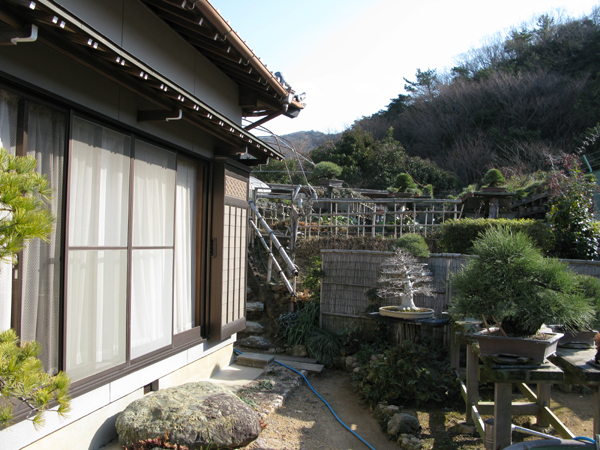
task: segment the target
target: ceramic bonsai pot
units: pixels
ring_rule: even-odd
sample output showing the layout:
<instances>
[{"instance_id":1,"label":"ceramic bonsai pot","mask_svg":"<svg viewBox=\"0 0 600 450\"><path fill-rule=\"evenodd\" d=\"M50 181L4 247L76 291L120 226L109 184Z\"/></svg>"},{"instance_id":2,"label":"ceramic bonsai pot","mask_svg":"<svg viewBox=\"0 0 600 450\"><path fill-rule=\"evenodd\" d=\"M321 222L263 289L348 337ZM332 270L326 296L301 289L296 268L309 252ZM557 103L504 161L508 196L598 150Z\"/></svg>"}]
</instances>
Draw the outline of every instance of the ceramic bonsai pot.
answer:
<instances>
[{"instance_id":1,"label":"ceramic bonsai pot","mask_svg":"<svg viewBox=\"0 0 600 450\"><path fill-rule=\"evenodd\" d=\"M549 338L544 340L514 337L507 337L499 335L490 335L487 330L483 330L474 334L473 337L477 339L482 357L495 355L513 357L517 358L522 357L529 358L529 362L535 364L543 364L547 357L555 353L557 348L558 342L563 335L562 333L546 332ZM499 330L496 328L489 328L492 333Z\"/></svg>"},{"instance_id":2,"label":"ceramic bonsai pot","mask_svg":"<svg viewBox=\"0 0 600 450\"><path fill-rule=\"evenodd\" d=\"M424 308L419 308L419 311L402 310L397 306L386 306L378 308L380 315L390 317L406 319L422 319L429 318L433 317L434 313L434 309Z\"/></svg>"},{"instance_id":3,"label":"ceramic bonsai pot","mask_svg":"<svg viewBox=\"0 0 600 450\"><path fill-rule=\"evenodd\" d=\"M571 348L589 349L595 347L595 337L597 333L597 330L571 331L566 331L559 328L553 328L553 331L565 334L558 342L558 347Z\"/></svg>"}]
</instances>

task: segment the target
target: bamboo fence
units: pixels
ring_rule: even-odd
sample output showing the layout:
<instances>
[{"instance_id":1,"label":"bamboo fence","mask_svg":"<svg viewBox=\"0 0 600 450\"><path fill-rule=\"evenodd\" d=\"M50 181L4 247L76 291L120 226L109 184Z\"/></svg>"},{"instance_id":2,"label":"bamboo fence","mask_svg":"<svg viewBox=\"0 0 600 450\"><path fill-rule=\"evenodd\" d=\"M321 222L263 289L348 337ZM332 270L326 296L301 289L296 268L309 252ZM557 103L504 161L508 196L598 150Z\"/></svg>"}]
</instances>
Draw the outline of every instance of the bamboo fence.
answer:
<instances>
[{"instance_id":1,"label":"bamboo fence","mask_svg":"<svg viewBox=\"0 0 600 450\"><path fill-rule=\"evenodd\" d=\"M365 311L369 305L367 291L378 286L377 281L382 262L393 253L388 252L361 250L321 250L324 274L321 287L321 327L336 333L351 330L374 330L376 321L366 316ZM432 275L435 293L433 297L415 296L414 302L418 306L433 309L435 317L441 317L451 301L452 295L450 280L451 274L459 270L474 256L458 254L432 254L425 260ZM421 326L417 332L415 325L392 324L391 333L397 339L413 339L416 334L431 337L434 341L444 345L450 345L450 327L436 328ZM578 273L600 278L600 261L562 260L568 263L572 270ZM395 302L390 300L390 304L400 304L400 298Z\"/></svg>"}]
</instances>

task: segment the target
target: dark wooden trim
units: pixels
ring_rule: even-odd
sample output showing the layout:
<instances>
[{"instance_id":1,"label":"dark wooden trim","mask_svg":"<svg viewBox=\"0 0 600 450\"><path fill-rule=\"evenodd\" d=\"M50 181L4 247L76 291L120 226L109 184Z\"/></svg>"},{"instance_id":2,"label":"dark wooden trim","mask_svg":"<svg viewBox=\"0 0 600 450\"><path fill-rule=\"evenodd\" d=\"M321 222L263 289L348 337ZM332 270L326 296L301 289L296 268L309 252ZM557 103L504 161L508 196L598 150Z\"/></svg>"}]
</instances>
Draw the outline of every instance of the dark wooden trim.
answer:
<instances>
[{"instance_id":1,"label":"dark wooden trim","mask_svg":"<svg viewBox=\"0 0 600 450\"><path fill-rule=\"evenodd\" d=\"M200 338L193 341L189 341L175 348L171 345L137 358L130 364L118 370L112 368L73 383L69 392L72 397L76 397L83 394L91 391L108 383L145 368L153 364L180 353L207 340Z\"/></svg>"},{"instance_id":2,"label":"dark wooden trim","mask_svg":"<svg viewBox=\"0 0 600 450\"><path fill-rule=\"evenodd\" d=\"M221 327L221 334L228 337L235 333L243 331L246 327L246 318L242 317L226 325Z\"/></svg>"},{"instance_id":3,"label":"dark wooden trim","mask_svg":"<svg viewBox=\"0 0 600 450\"><path fill-rule=\"evenodd\" d=\"M222 294L223 272L223 251L215 251L210 259L211 273L211 284L209 300L210 305L209 326L209 339L214 340L222 340ZM222 248L223 242L224 220L225 180L225 162L216 159L213 165L212 176L212 186L213 190L212 201L212 213L211 240L216 249Z\"/></svg>"},{"instance_id":4,"label":"dark wooden trim","mask_svg":"<svg viewBox=\"0 0 600 450\"><path fill-rule=\"evenodd\" d=\"M202 338L201 326L197 326L193 328L173 335L173 348L177 348L190 342L195 342Z\"/></svg>"}]
</instances>

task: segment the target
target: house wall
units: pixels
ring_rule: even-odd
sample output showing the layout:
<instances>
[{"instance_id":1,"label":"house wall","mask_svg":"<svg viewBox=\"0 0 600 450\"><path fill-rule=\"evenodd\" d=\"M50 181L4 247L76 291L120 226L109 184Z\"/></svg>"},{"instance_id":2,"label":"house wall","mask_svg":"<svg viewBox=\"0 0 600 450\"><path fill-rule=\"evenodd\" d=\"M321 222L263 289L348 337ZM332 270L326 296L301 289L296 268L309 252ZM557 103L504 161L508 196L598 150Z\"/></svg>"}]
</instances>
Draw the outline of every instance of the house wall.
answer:
<instances>
[{"instance_id":1,"label":"house wall","mask_svg":"<svg viewBox=\"0 0 600 450\"><path fill-rule=\"evenodd\" d=\"M73 399L71 403L72 409L65 421L52 412L47 412L45 426L36 431L32 423L28 421L20 422L0 432L0 441L3 450L19 449L24 448L28 450L62 450L67 446L79 449L87 449L91 450L99 448L117 437L115 422L118 415L133 401L143 397L144 386L158 380L159 389L166 388L180 384L208 379L222 368L230 364L234 337L215 345L206 342L196 346Z\"/></svg>"},{"instance_id":2,"label":"house wall","mask_svg":"<svg viewBox=\"0 0 600 450\"><path fill-rule=\"evenodd\" d=\"M137 110L156 109L153 105L137 96L130 91L101 76L94 71L77 64L69 58L39 43L35 42L16 46L3 47L0 57L0 71L17 79L43 90L60 99L85 108L95 115L100 115L165 140L202 156L212 157L216 139L211 135L184 121L154 122L137 122Z\"/></svg>"},{"instance_id":3,"label":"house wall","mask_svg":"<svg viewBox=\"0 0 600 450\"><path fill-rule=\"evenodd\" d=\"M137 123L137 111L157 108L150 102L39 42L34 42L2 47L0 54L0 81L30 91L35 98L42 98L87 114L94 119L109 121L145 135L208 158L214 158L214 148L220 141L212 135L184 121L154 122ZM22 421L0 431L0 448L8 450L25 448L32 449L63 449L65 445L88 449L98 448L116 437L114 425L117 415L132 401L142 396L144 387L158 380L158 386L162 388L207 378L230 363L235 335L222 340L212 339L178 352L121 377L76 396L72 401L72 410L65 421L50 411L46 415L46 425L36 431L30 421ZM99 1L66 0L58 2L99 32L105 35L159 72L196 96L234 122L241 123L241 109L238 105L238 87L206 59L198 54L146 8L134 0L105 0Z\"/></svg>"},{"instance_id":4,"label":"house wall","mask_svg":"<svg viewBox=\"0 0 600 450\"><path fill-rule=\"evenodd\" d=\"M142 4L135 0L106 0L90 2L78 0L58 0L58 4L72 12L86 23L153 68L199 98L218 111L237 123L241 125L241 110L239 106L239 90L237 84L222 74L213 64L195 50Z\"/></svg>"}]
</instances>

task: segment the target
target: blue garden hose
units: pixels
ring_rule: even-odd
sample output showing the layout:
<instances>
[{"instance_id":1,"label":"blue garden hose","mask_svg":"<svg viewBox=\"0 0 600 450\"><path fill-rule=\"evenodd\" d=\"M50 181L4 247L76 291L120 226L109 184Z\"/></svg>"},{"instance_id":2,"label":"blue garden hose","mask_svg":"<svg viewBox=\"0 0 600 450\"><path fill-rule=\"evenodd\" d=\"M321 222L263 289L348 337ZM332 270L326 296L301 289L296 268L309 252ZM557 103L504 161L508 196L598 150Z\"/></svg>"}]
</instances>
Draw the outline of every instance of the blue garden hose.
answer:
<instances>
[{"instance_id":1,"label":"blue garden hose","mask_svg":"<svg viewBox=\"0 0 600 450\"><path fill-rule=\"evenodd\" d=\"M593 444L595 444L595 440L588 437L578 436L579 437L574 437L573 440L581 441Z\"/></svg>"},{"instance_id":2,"label":"blue garden hose","mask_svg":"<svg viewBox=\"0 0 600 450\"><path fill-rule=\"evenodd\" d=\"M338 422L351 433L367 446L370 450L375 450L375 448L373 447L354 431L343 422L341 420L337 415L332 408L322 396L318 394L303 374L295 369L284 364L278 361L274 361L278 364L300 375L304 380L313 393L322 400L329 409ZM242 354L242 352L234 348L235 353Z\"/></svg>"}]
</instances>

